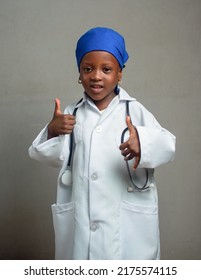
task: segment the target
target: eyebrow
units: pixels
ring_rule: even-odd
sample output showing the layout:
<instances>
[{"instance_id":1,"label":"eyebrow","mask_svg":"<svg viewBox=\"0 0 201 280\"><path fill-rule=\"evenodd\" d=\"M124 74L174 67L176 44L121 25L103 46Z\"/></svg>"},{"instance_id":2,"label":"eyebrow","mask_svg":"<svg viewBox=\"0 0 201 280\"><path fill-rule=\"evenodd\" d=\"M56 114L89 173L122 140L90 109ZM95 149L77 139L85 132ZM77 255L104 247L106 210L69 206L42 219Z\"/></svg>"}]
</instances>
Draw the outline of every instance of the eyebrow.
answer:
<instances>
[{"instance_id":1,"label":"eyebrow","mask_svg":"<svg viewBox=\"0 0 201 280\"><path fill-rule=\"evenodd\" d=\"M111 61L107 61L109 62L104 62L99 65L104 66L112 66L116 64ZM95 63L91 61L84 61L80 64L83 65L92 65Z\"/></svg>"}]
</instances>

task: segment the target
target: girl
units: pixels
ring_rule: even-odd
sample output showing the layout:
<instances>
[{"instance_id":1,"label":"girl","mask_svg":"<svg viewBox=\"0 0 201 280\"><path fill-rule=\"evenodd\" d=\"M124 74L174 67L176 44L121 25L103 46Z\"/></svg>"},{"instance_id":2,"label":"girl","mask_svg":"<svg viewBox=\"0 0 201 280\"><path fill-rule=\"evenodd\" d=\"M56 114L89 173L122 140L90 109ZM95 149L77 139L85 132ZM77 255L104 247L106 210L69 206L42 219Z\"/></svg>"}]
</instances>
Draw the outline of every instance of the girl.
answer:
<instances>
[{"instance_id":1,"label":"girl","mask_svg":"<svg viewBox=\"0 0 201 280\"><path fill-rule=\"evenodd\" d=\"M121 81L124 66L129 57L125 47L124 38L113 29L98 27L88 31L77 41L76 56L79 73L79 83L84 87L84 95L82 100L78 103L68 106L62 114L59 99L55 99L55 108L53 117L49 124L41 131L29 149L29 155L35 159L61 168L58 179L57 203L52 206L55 233L56 259L160 259L160 250L157 191L154 178L154 168L160 165L173 160L175 151L175 136L160 126L153 115L123 89L118 86ZM69 177L72 170L72 183Z\"/></svg>"}]
</instances>

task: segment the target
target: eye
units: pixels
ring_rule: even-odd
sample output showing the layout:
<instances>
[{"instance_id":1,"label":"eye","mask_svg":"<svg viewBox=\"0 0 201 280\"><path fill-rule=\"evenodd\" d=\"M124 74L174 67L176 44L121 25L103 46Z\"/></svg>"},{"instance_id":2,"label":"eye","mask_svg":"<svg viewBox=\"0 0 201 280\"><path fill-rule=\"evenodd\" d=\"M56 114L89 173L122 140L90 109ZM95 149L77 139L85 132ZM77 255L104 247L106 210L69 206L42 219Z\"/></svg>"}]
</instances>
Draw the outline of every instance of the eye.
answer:
<instances>
[{"instance_id":1,"label":"eye","mask_svg":"<svg viewBox=\"0 0 201 280\"><path fill-rule=\"evenodd\" d=\"M110 73L112 70L112 68L110 67L104 67L103 70L104 73Z\"/></svg>"},{"instance_id":2,"label":"eye","mask_svg":"<svg viewBox=\"0 0 201 280\"><path fill-rule=\"evenodd\" d=\"M88 67L85 67L83 68L84 72L88 73L92 71L92 67L86 66Z\"/></svg>"}]
</instances>

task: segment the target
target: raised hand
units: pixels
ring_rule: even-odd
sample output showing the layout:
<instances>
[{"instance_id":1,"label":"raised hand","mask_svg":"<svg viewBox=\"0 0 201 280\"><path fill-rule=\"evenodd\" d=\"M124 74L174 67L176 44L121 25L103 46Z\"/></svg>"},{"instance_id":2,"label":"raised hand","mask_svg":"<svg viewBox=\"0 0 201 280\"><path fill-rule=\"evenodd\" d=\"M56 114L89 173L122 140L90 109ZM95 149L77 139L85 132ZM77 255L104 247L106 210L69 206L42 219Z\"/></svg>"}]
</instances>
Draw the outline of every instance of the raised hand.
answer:
<instances>
[{"instance_id":1,"label":"raised hand","mask_svg":"<svg viewBox=\"0 0 201 280\"><path fill-rule=\"evenodd\" d=\"M75 124L75 122L76 124L74 115L68 114L63 114L61 111L60 101L57 97L55 100L55 107L53 117L51 121L48 125L48 139L59 136L60 135L69 134L73 133L72 132Z\"/></svg>"},{"instance_id":2,"label":"raised hand","mask_svg":"<svg viewBox=\"0 0 201 280\"><path fill-rule=\"evenodd\" d=\"M140 144L138 134L136 129L132 124L131 119L128 115L126 118L126 121L129 132L130 135L128 140L121 144L119 148L121 151L121 153L126 161L135 158L134 164L133 167L134 171L136 169L140 161Z\"/></svg>"}]
</instances>

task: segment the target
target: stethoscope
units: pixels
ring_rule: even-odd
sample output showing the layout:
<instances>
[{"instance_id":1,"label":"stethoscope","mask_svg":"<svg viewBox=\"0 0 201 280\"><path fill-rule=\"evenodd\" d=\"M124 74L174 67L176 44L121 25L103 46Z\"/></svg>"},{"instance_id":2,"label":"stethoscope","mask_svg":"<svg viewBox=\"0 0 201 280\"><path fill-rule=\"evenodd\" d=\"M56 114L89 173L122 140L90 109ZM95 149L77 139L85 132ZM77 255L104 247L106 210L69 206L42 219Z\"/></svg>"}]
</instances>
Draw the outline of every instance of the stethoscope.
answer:
<instances>
[{"instance_id":1,"label":"stethoscope","mask_svg":"<svg viewBox=\"0 0 201 280\"><path fill-rule=\"evenodd\" d=\"M62 172L61 176L61 180L63 184L63 185L68 186L72 184L72 180L71 167L73 151L73 146L74 138L73 133L70 134L69 151L69 156L66 169ZM138 192L144 191L150 188L149 184L148 186L149 176L149 172L147 168L146 171L146 179L145 183L142 187L138 187L135 183L129 166L128 161L126 161L126 165L129 176L132 186L127 189L128 192L132 192L135 190L140 191ZM128 130L128 127L124 129L121 135L121 143L124 143L125 141L125 135ZM129 101L126 101L126 115L130 116L129 103ZM78 109L77 105L83 100L81 99L76 105L75 109L74 107L73 115L76 116L76 113Z\"/></svg>"},{"instance_id":2,"label":"stethoscope","mask_svg":"<svg viewBox=\"0 0 201 280\"><path fill-rule=\"evenodd\" d=\"M140 191L138 192L144 191L150 188L149 183L148 185L149 177L149 171L148 169L144 169L146 170L146 178L145 183L142 187L138 187L135 183L132 175L131 172L128 161L124 161L126 162L126 165L129 176L132 186L127 188L128 192L133 192L135 190ZM121 144L125 142L125 135L128 130L128 127L126 127L123 131L121 135ZM129 101L126 101L126 115L130 117Z\"/></svg>"},{"instance_id":3,"label":"stethoscope","mask_svg":"<svg viewBox=\"0 0 201 280\"><path fill-rule=\"evenodd\" d=\"M61 177L61 181L64 186L71 186L72 184L72 172L71 168L72 162L73 148L74 138L73 131L70 135L69 146L69 155L67 164L66 169L62 172ZM73 115L76 116L76 113L78 109L77 105L80 103L81 103L82 99L76 104L76 106L73 111Z\"/></svg>"}]
</instances>

